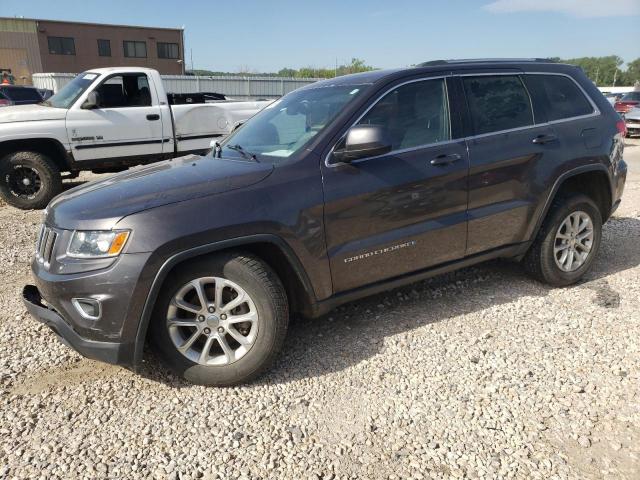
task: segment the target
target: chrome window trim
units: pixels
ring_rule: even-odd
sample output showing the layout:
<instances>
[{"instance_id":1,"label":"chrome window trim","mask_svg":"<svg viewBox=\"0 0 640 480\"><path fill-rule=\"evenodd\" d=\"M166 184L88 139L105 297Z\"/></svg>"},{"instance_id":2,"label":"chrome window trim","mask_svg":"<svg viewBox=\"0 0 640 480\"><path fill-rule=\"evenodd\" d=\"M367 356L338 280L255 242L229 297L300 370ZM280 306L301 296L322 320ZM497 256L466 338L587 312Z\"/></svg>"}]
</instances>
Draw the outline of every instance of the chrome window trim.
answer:
<instances>
[{"instance_id":1,"label":"chrome window trim","mask_svg":"<svg viewBox=\"0 0 640 480\"><path fill-rule=\"evenodd\" d=\"M358 163L394 154L399 154L430 147L469 141L490 136L515 132L563 123L571 121L596 117L602 114L593 100L579 83L570 75L564 73L552 72L513 71L507 72L458 73L452 72L452 74L411 80L391 87L378 97L373 102L358 119L348 127L347 131L355 125L387 94L394 89L412 83L431 80L444 79L447 96L447 105L450 109L450 103L448 87L446 79L460 77L493 76L503 75L518 76L529 96L534 124L510 129L469 136L431 144L427 144L400 150L395 150L383 155L363 158L351 163ZM591 105L593 109L592 113L550 121L535 124L535 114L532 103L532 97L522 77L524 75L534 75L561 76L569 78L578 88ZM330 158L337 144L345 137L344 133L334 144L325 158L325 167L334 168L347 165L343 162L331 163ZM449 111L450 134L451 136L451 111Z\"/></svg>"},{"instance_id":2,"label":"chrome window trim","mask_svg":"<svg viewBox=\"0 0 640 480\"><path fill-rule=\"evenodd\" d=\"M334 144L328 153L325 158L325 165L329 168L333 168L345 165L344 162L331 163L330 158L336 146L346 135L346 133L368 114L370 110L378 104L387 94L396 89L409 84L435 80L443 80L444 82L448 113L449 129L450 138L452 134L450 101L448 87L446 79L451 77L451 75L436 76L409 80L391 87L386 90L378 96L375 99L367 108L346 130ZM394 154L404 153L432 146L445 144L455 142L451 139L446 141L421 145L397 150L393 150L383 155L379 155L370 157L366 157L357 160L351 163L358 163L362 161L374 159Z\"/></svg>"}]
</instances>

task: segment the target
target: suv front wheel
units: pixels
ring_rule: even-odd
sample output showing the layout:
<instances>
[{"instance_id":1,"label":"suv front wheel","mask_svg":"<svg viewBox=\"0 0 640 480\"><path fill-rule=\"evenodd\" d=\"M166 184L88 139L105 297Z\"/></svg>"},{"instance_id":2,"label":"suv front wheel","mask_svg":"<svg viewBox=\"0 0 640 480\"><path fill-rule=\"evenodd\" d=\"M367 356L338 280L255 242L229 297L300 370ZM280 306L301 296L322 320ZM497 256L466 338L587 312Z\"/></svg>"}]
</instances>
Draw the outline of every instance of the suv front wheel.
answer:
<instances>
[{"instance_id":1,"label":"suv front wheel","mask_svg":"<svg viewBox=\"0 0 640 480\"><path fill-rule=\"evenodd\" d=\"M151 330L151 339L158 354L175 373L192 383L207 385L224 386L247 382L257 377L269 367L283 344L287 329L289 313L285 290L276 274L261 260L249 254L229 253L190 263L173 272L163 287L155 307Z\"/></svg>"},{"instance_id":2,"label":"suv front wheel","mask_svg":"<svg viewBox=\"0 0 640 480\"><path fill-rule=\"evenodd\" d=\"M537 237L523 261L526 270L536 279L554 286L565 286L577 282L591 267L600 245L602 232L602 219L599 209L592 199L582 194L578 194L556 200L548 214Z\"/></svg>"}]
</instances>

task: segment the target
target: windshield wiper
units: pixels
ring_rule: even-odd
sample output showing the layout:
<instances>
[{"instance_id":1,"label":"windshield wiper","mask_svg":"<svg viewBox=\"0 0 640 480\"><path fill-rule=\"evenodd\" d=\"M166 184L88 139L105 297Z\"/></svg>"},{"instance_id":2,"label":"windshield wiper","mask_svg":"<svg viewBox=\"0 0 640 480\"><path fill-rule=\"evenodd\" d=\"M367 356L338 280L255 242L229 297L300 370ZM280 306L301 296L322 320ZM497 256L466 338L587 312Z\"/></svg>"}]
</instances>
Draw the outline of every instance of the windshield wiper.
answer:
<instances>
[{"instance_id":1,"label":"windshield wiper","mask_svg":"<svg viewBox=\"0 0 640 480\"><path fill-rule=\"evenodd\" d=\"M241 145L237 144L235 145L225 145L225 147L235 151L239 152L244 158L253 160L258 163L260 163L256 155L244 149Z\"/></svg>"}]
</instances>

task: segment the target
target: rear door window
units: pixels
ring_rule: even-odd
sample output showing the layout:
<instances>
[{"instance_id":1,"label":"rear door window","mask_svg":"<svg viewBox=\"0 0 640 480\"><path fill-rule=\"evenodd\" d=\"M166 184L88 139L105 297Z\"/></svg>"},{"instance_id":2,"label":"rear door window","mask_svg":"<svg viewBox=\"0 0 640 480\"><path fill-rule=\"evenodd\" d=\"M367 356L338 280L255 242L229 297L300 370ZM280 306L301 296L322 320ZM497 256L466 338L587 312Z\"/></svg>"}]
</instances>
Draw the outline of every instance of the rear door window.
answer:
<instances>
[{"instance_id":1,"label":"rear door window","mask_svg":"<svg viewBox=\"0 0 640 480\"><path fill-rule=\"evenodd\" d=\"M489 75L491 76L463 77L463 82L471 116L473 128L476 135L492 133L533 125L534 121L531 103L528 93L520 77L516 75Z\"/></svg>"},{"instance_id":2,"label":"rear door window","mask_svg":"<svg viewBox=\"0 0 640 480\"><path fill-rule=\"evenodd\" d=\"M592 105L574 81L568 77L560 75L552 75L534 74L526 76L526 82L530 86L532 91L535 92L534 96L539 95L543 96L543 103L546 104L546 115L548 121L553 121L577 117L591 114L594 110Z\"/></svg>"}]
</instances>

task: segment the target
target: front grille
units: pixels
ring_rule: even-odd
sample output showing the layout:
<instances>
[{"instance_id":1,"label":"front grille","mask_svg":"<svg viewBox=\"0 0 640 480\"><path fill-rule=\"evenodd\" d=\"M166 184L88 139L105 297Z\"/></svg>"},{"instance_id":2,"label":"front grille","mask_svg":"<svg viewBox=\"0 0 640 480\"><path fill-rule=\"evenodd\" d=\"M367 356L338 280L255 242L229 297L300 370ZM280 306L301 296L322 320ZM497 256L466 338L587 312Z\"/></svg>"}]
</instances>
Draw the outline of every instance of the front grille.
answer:
<instances>
[{"instance_id":1,"label":"front grille","mask_svg":"<svg viewBox=\"0 0 640 480\"><path fill-rule=\"evenodd\" d=\"M55 243L58 236L57 232L45 225L42 225L36 244L36 259L42 264L49 265L53 255Z\"/></svg>"}]
</instances>

